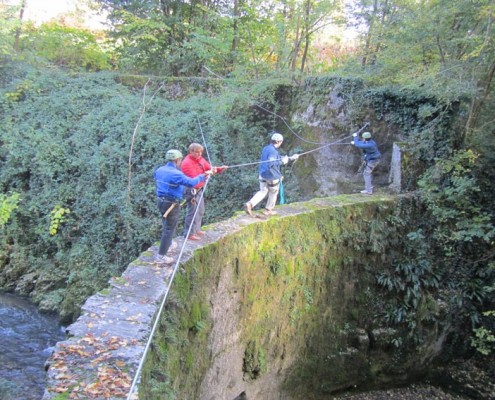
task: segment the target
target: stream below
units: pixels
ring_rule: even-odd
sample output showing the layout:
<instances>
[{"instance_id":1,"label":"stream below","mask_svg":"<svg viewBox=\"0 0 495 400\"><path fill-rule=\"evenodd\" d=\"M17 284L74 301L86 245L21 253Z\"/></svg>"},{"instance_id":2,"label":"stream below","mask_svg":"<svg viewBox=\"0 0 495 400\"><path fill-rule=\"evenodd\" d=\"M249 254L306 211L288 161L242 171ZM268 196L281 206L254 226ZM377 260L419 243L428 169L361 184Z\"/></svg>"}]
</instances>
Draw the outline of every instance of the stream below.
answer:
<instances>
[{"instance_id":1,"label":"stream below","mask_svg":"<svg viewBox=\"0 0 495 400\"><path fill-rule=\"evenodd\" d=\"M46 379L44 365L51 353L54 345L65 338L64 330L60 325L56 315L48 315L40 313L35 305L25 298L10 294L0 292L0 400L38 400L42 398Z\"/></svg>"}]
</instances>

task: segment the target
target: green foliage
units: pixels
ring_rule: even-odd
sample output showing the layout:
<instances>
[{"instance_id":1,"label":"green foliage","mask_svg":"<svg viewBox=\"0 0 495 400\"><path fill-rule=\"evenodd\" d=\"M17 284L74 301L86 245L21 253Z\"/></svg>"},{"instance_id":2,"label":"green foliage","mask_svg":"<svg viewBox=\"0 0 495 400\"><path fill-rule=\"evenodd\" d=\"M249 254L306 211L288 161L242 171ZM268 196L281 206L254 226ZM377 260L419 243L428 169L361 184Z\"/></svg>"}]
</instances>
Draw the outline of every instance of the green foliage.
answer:
<instances>
[{"instance_id":1,"label":"green foliage","mask_svg":"<svg viewBox=\"0 0 495 400\"><path fill-rule=\"evenodd\" d=\"M359 60L354 59L348 65L348 71L352 70L378 85L394 83L407 88L419 88L445 100L458 99L464 96L473 94L480 77L485 74L493 60L495 46L493 31L493 4L488 0L481 0L466 2L461 0L428 2L420 6L416 3L402 0L369 2L364 0L356 2L354 15L366 24L366 28L359 54ZM355 67L365 65L360 71Z\"/></svg>"},{"instance_id":2,"label":"green foliage","mask_svg":"<svg viewBox=\"0 0 495 400\"><path fill-rule=\"evenodd\" d=\"M2 68L3 61L10 59L11 57L15 55L14 47L15 35L16 31L20 28L20 22L18 18L18 8L7 4L1 1L0 6L0 62L0 72Z\"/></svg>"},{"instance_id":3,"label":"green foliage","mask_svg":"<svg viewBox=\"0 0 495 400\"><path fill-rule=\"evenodd\" d=\"M26 80L19 82L19 83L12 92L7 92L4 94L7 101L12 102L17 102L21 101L25 99L27 93L32 90L32 82L28 80Z\"/></svg>"},{"instance_id":4,"label":"green foliage","mask_svg":"<svg viewBox=\"0 0 495 400\"><path fill-rule=\"evenodd\" d=\"M474 330L475 336L471 338L471 345L479 352L484 355L488 355L492 353L495 349L495 333L493 330L491 331L483 327L481 327Z\"/></svg>"},{"instance_id":5,"label":"green foliage","mask_svg":"<svg viewBox=\"0 0 495 400\"><path fill-rule=\"evenodd\" d=\"M81 70L94 71L107 70L111 68L111 60L108 52L103 49L94 34L86 30L60 25L54 22L42 24L40 27L24 27L20 48L27 53L31 53L38 57L41 57L56 65L66 67L73 70Z\"/></svg>"},{"instance_id":6,"label":"green foliage","mask_svg":"<svg viewBox=\"0 0 495 400\"><path fill-rule=\"evenodd\" d=\"M117 83L122 77L109 73L68 75L58 70L37 71L25 67L8 69L8 82L0 91L1 122L0 135L0 186L4 192L18 192L23 200L23 205L5 227L4 238L15 243L1 262L9 262L9 269L21 274L35 271L53 279L54 283L47 289L40 280L35 286L33 294L37 302L58 307L64 320L70 320L79 314L78 307L88 296L104 287L111 276L118 275L141 250L158 239L161 229L155 202L153 170L164 162L164 153L169 148L179 148L185 153L190 142L203 142L200 123L213 165L234 165L258 160L260 150L268 139L267 133L280 121L255 113L256 109L249 106L250 91L235 89L223 96L216 96L211 89L218 87L199 80L158 82L151 80L146 89L129 87ZM257 165L245 168L234 168L214 177L207 187L205 224L224 218L240 207L257 187ZM274 90L268 85L263 89L271 100ZM147 104L143 117L137 127L143 101ZM130 158L130 142L136 127L133 152ZM7 271L0 274L2 285L8 281ZM256 93L257 99L264 99L260 88ZM45 290L57 292L53 300ZM199 320L196 329L203 329Z\"/></svg>"},{"instance_id":7,"label":"green foliage","mask_svg":"<svg viewBox=\"0 0 495 400\"><path fill-rule=\"evenodd\" d=\"M15 192L7 195L0 193L0 229L3 228L8 221L12 213L18 206L20 199L20 194Z\"/></svg>"},{"instance_id":8,"label":"green foliage","mask_svg":"<svg viewBox=\"0 0 495 400\"><path fill-rule=\"evenodd\" d=\"M306 70L313 52L311 44L315 37L341 9L341 2L324 0L280 3L272 0L253 0L238 2L185 3L173 0L157 7L153 2L100 0L110 11L110 19L115 23L112 33L119 56L119 66L128 70L149 72L177 76L193 76L204 73L204 66L214 70L217 74L241 77L251 76L258 77L274 71L286 71L292 73Z\"/></svg>"},{"instance_id":9,"label":"green foliage","mask_svg":"<svg viewBox=\"0 0 495 400\"><path fill-rule=\"evenodd\" d=\"M64 208L57 204L51 212L50 231L50 235L56 235L60 224L65 221L65 219L64 215L66 214L70 214L70 211L71 212L69 208Z\"/></svg>"},{"instance_id":10,"label":"green foliage","mask_svg":"<svg viewBox=\"0 0 495 400\"><path fill-rule=\"evenodd\" d=\"M490 338L485 326L480 326L483 310L493 309L493 289L495 276L491 260L493 256L493 239L495 235L495 227L493 223L493 210L487 204L493 202L483 190L493 191L493 187L486 186L481 190L479 176L480 167L487 161L471 149L454 151L450 156L440 159L426 172L419 182L422 198L428 211L427 217L430 221L429 245L432 249L432 257L443 280L448 283L445 300L452 315L461 315L465 318L456 318L454 323L461 332L466 326L465 322L469 322L475 334L472 340L473 344L481 353L486 354Z\"/></svg>"},{"instance_id":11,"label":"green foliage","mask_svg":"<svg viewBox=\"0 0 495 400\"><path fill-rule=\"evenodd\" d=\"M492 354L495 349L495 310L491 309L491 310L483 312L477 324L477 327L473 329L474 336L471 337L471 346L475 348L480 353L486 356ZM490 287L486 288L486 292L493 295L495 291L495 283ZM495 269L495 264L489 264L492 271ZM495 304L492 302L489 307L493 307Z\"/></svg>"},{"instance_id":12,"label":"green foliage","mask_svg":"<svg viewBox=\"0 0 495 400\"><path fill-rule=\"evenodd\" d=\"M478 156L471 150L455 152L451 158L437 160L436 164L426 173L419 183L424 199L436 222L435 237L444 247L445 254L450 257L454 254L456 246L459 242L471 242L478 239L488 244L495 235L495 228L491 222L491 214L482 208L477 200L477 195L480 190L476 182L474 174L474 169Z\"/></svg>"},{"instance_id":13,"label":"green foliage","mask_svg":"<svg viewBox=\"0 0 495 400\"><path fill-rule=\"evenodd\" d=\"M397 334L391 340L393 345L398 348L405 347L422 342L428 329L426 327L433 323L439 323L442 317L438 305L434 299L442 289L441 274L437 269L431 256L432 250L428 240L429 232L421 227L427 223L420 218L421 210L415 201L409 202L399 206L394 216L389 218L388 235L397 236L401 239L394 243L391 253L391 264L382 268L381 272L376 274L376 281L378 286L383 288L385 298L381 302L381 314L387 325L397 327ZM411 226L417 230L411 230Z\"/></svg>"},{"instance_id":14,"label":"green foliage","mask_svg":"<svg viewBox=\"0 0 495 400\"><path fill-rule=\"evenodd\" d=\"M255 341L249 341L246 347L243 360L243 374L250 379L257 379L262 373L266 372L266 359L264 351L262 347Z\"/></svg>"}]
</instances>

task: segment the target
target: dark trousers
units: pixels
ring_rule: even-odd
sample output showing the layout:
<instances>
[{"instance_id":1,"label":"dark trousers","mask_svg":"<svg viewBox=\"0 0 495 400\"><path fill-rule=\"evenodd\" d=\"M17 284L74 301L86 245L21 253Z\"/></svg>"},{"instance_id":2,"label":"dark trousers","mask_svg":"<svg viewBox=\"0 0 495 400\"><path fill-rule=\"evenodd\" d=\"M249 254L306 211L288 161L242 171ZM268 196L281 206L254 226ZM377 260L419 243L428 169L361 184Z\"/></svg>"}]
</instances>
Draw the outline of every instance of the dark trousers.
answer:
<instances>
[{"instance_id":1,"label":"dark trousers","mask_svg":"<svg viewBox=\"0 0 495 400\"><path fill-rule=\"evenodd\" d=\"M187 201L186 208L186 214L184 224L184 228L183 235L185 238L189 230L191 236L201 230L202 221L205 211L205 207L204 196L202 196L203 192L202 193L203 188L197 191L195 195L192 195L190 187L184 191L184 197ZM193 218L196 213L195 219Z\"/></svg>"},{"instance_id":2,"label":"dark trousers","mask_svg":"<svg viewBox=\"0 0 495 400\"><path fill-rule=\"evenodd\" d=\"M164 199L159 198L157 202L159 210L161 214L162 218L162 231L159 249L158 254L162 256L166 254L172 242L173 237L177 226L179 221L180 211L180 204L170 200ZM165 219L163 215L174 203L175 205L169 213Z\"/></svg>"}]
</instances>

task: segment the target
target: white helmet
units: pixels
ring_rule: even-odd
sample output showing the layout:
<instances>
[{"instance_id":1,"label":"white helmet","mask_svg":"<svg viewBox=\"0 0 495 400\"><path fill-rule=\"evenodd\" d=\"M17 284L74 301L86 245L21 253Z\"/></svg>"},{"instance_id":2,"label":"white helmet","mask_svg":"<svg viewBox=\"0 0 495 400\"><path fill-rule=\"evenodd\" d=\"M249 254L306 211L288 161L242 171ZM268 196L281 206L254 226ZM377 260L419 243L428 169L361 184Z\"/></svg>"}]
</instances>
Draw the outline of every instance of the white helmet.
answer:
<instances>
[{"instance_id":1,"label":"white helmet","mask_svg":"<svg viewBox=\"0 0 495 400\"><path fill-rule=\"evenodd\" d=\"M271 140L274 141L283 141L283 136L279 133L273 133L271 137Z\"/></svg>"}]
</instances>

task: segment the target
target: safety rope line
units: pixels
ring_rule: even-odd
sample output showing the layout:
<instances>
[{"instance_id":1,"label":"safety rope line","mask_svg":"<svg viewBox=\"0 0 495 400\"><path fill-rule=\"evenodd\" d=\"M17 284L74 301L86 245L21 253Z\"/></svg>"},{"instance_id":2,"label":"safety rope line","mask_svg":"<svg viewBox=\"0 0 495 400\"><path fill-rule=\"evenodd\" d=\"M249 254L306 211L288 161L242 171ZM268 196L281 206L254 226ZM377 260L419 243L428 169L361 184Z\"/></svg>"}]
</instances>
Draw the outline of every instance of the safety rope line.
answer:
<instances>
[{"instance_id":1,"label":"safety rope line","mask_svg":"<svg viewBox=\"0 0 495 400\"><path fill-rule=\"evenodd\" d=\"M127 400L132 400L132 395L135 389L135 387L140 377L141 371L147 354L151 345L152 340L156 330L172 284L180 263L189 236L195 219L200 207L196 207L191 223L185 235L181 249L169 280L169 283L165 289L164 295L157 313L155 321L149 335L144 351L137 369L132 383L128 393ZM204 196L209 180L210 179L206 179L199 200L196 204L200 204ZM200 124L200 127L206 150L206 143ZM207 152L208 159L211 166L211 161Z\"/></svg>"},{"instance_id":2,"label":"safety rope line","mask_svg":"<svg viewBox=\"0 0 495 400\"><path fill-rule=\"evenodd\" d=\"M311 144L320 145L327 145L327 142L319 142L311 141L297 134L291 127L287 122L284 117L262 106L258 103L250 99L250 103L255 106L274 116L278 118L283 122L290 132L303 142ZM221 76L210 69L208 67L203 65L202 67L209 73L215 76L224 81L228 81L225 77ZM358 133L364 129L370 123L366 123L361 129L356 132ZM345 139L346 138L352 136L352 135L346 135Z\"/></svg>"},{"instance_id":3,"label":"safety rope line","mask_svg":"<svg viewBox=\"0 0 495 400\"><path fill-rule=\"evenodd\" d=\"M292 134L296 136L297 138L306 143L318 145L324 145L328 143L326 142L315 142L304 138L296 133L286 121L283 117L272 111L262 106L258 103L251 101L251 104L265 111L266 112L275 116L282 120L282 121Z\"/></svg>"},{"instance_id":4,"label":"safety rope line","mask_svg":"<svg viewBox=\"0 0 495 400\"><path fill-rule=\"evenodd\" d=\"M129 391L128 393L127 400L132 400L132 395L138 382L145 359L151 345L154 334L156 330L172 284L186 246L193 224L191 223L186 234L179 254L175 264L167 287L165 288L165 292L156 316L155 321L151 330L142 356ZM345 145L349 143L338 143L354 135L349 135L330 143L325 143L309 141L298 135L287 123L284 118L273 112L263 107L256 103L252 104L281 119L290 131L301 140L307 143L314 144L321 144L322 146L316 148L299 154L299 156L305 155L322 149L329 146L336 145ZM207 157L210 164L212 166L204 134L198 117L196 117L202 137ZM273 161L268 160L266 161L261 161L228 166L229 169L259 164ZM198 204L202 201L210 179L206 179ZM194 221L200 207L196 207L192 220ZM211 73L225 80L225 78L221 77L206 67L203 67ZM370 123L366 123L363 127L359 129L356 133L360 132Z\"/></svg>"},{"instance_id":5,"label":"safety rope line","mask_svg":"<svg viewBox=\"0 0 495 400\"><path fill-rule=\"evenodd\" d=\"M350 143L338 143L343 140L347 139L353 135L348 135L331 143L328 143L324 145L311 150L306 151L298 154L300 156L308 154L322 149L329 146L338 145L347 145ZM229 165L228 167L229 169L242 167L247 166L260 164L264 163L273 162L273 160L264 160L266 161L261 161L245 163L241 164L233 165Z\"/></svg>"},{"instance_id":6,"label":"safety rope line","mask_svg":"<svg viewBox=\"0 0 495 400\"><path fill-rule=\"evenodd\" d=\"M202 136L205 152L206 150L206 154L211 167L213 167L211 163L211 160L209 155L207 146L205 138L201 124L197 115L196 117L198 124Z\"/></svg>"}]
</instances>

